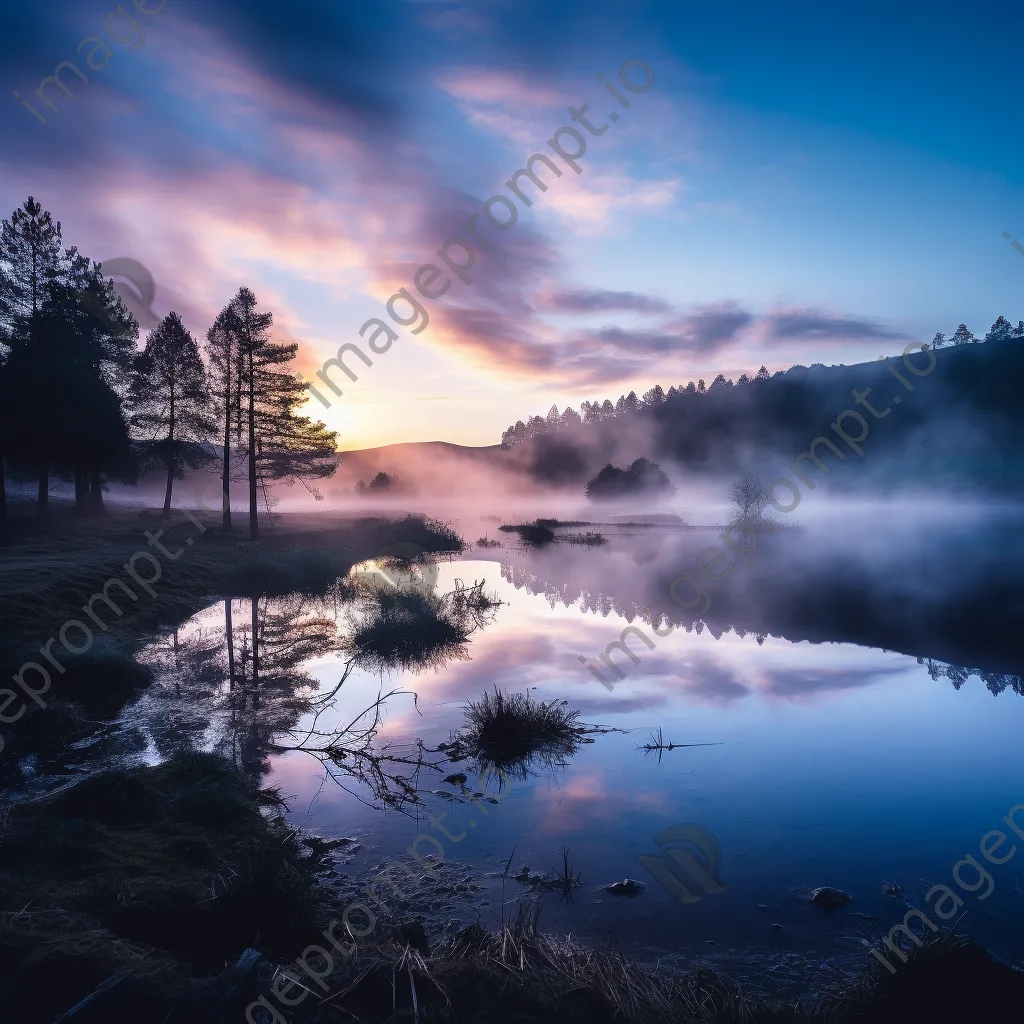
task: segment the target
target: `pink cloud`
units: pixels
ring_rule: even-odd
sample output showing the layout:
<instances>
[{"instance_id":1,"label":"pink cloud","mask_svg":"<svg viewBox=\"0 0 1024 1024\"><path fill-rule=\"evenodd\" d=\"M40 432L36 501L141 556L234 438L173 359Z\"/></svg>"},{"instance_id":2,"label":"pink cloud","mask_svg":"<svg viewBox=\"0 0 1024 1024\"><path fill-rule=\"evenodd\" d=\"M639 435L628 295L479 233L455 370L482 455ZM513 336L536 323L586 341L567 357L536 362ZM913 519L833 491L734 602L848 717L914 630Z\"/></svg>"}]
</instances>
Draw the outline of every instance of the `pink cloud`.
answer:
<instances>
[{"instance_id":1,"label":"pink cloud","mask_svg":"<svg viewBox=\"0 0 1024 1024\"><path fill-rule=\"evenodd\" d=\"M491 69L474 69L466 68L440 76L435 81L436 86L457 99L473 103L493 104L515 108L526 104L536 106L558 106L572 102L572 98L558 86L529 79L524 76Z\"/></svg>"}]
</instances>

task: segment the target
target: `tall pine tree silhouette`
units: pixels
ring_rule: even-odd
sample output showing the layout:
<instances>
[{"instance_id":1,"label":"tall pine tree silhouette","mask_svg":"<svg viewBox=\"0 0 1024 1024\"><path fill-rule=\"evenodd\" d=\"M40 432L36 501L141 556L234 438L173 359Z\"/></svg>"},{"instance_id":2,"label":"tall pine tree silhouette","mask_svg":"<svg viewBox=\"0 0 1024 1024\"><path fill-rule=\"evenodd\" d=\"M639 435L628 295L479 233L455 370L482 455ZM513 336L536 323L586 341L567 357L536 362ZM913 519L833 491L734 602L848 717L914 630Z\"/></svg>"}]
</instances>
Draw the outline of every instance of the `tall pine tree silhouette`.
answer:
<instances>
[{"instance_id":1,"label":"tall pine tree silhouette","mask_svg":"<svg viewBox=\"0 0 1024 1024\"><path fill-rule=\"evenodd\" d=\"M234 426L237 434L240 411L238 384L240 377L240 365L238 343L239 335L233 303L229 303L219 314L207 333L206 346L208 362L208 375L214 403L215 414L220 418L223 426L222 481L222 527L226 532L232 529L230 498L232 431Z\"/></svg>"},{"instance_id":2,"label":"tall pine tree silhouette","mask_svg":"<svg viewBox=\"0 0 1024 1024\"><path fill-rule=\"evenodd\" d=\"M302 482L318 501L322 496L305 483L305 478L322 478L332 474L338 463L336 434L326 428L322 422L297 415L296 410L306 399L306 386L297 376L286 369L297 353L298 343L276 343L272 339L273 314L258 311L256 297L250 289L242 287L231 302L232 314L229 329L236 334L239 372L237 394L236 422L245 426L248 471L250 540L259 538L258 489L269 481L285 480Z\"/></svg>"},{"instance_id":3,"label":"tall pine tree silhouette","mask_svg":"<svg viewBox=\"0 0 1024 1024\"><path fill-rule=\"evenodd\" d=\"M92 382L93 393L103 405L117 405L117 418L109 408L104 416L99 409L91 428L96 435L96 445L73 464L77 505L80 512L103 513L103 475L129 483L135 483L136 468L124 424L123 408L133 397L132 387L139 330L138 324L114 288L113 283L103 277L100 267L73 248L66 253L71 293L66 300L75 313L77 343L73 358L81 374Z\"/></svg>"},{"instance_id":4,"label":"tall pine tree silhouette","mask_svg":"<svg viewBox=\"0 0 1024 1024\"><path fill-rule=\"evenodd\" d=\"M8 343L12 350L19 345L32 344L39 338L41 312L61 274L62 254L61 225L31 196L0 227L0 264L5 269L0 281L4 293L0 308ZM49 460L40 454L40 460L34 468L39 477L37 512L40 521L47 520L49 487ZM9 407L8 424L16 420L13 407ZM18 388L13 387L6 398L11 398ZM17 445L15 438L8 438L5 447L13 442ZM8 365L13 375L18 367Z\"/></svg>"},{"instance_id":5,"label":"tall pine tree silhouette","mask_svg":"<svg viewBox=\"0 0 1024 1024\"><path fill-rule=\"evenodd\" d=\"M74 475L78 511L102 511L103 474L129 482L134 480L134 466L122 407L128 393L130 367L139 327L97 266L74 248L63 250L60 224L31 197L0 226L0 335L4 344L3 413L0 429L0 450L14 468L39 475L37 515L42 522L48 518L50 474Z\"/></svg>"},{"instance_id":6,"label":"tall pine tree silhouette","mask_svg":"<svg viewBox=\"0 0 1024 1024\"><path fill-rule=\"evenodd\" d=\"M144 352L136 359L134 384L135 408L131 423L148 435L148 444L142 456L148 461L158 460L166 467L167 476L162 516L169 517L174 479L183 477L185 468L204 464L210 458L201 445L214 433L215 424L210 414L210 400L205 369L197 343L185 327L177 313L171 312L148 336Z\"/></svg>"}]
</instances>

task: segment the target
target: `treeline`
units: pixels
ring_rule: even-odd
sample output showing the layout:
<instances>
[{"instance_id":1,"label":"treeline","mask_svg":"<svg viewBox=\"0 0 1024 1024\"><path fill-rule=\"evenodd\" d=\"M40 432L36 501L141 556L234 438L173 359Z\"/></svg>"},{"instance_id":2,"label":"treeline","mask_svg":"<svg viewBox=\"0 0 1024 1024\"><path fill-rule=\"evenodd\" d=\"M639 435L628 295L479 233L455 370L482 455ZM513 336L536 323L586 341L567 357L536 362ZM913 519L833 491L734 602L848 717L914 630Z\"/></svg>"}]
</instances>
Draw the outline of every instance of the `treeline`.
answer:
<instances>
[{"instance_id":1,"label":"treeline","mask_svg":"<svg viewBox=\"0 0 1024 1024\"><path fill-rule=\"evenodd\" d=\"M703 394L721 387L734 387L734 382L720 373L708 387L702 378L695 384L691 381L687 385L671 386L667 394L659 384L648 391L639 399L633 390L627 395L621 395L614 405L609 398L602 401L583 401L579 413L570 407L559 413L557 405L553 405L546 417L536 416L530 417L525 423L521 420L502 433L502 446L507 448L542 434L555 432L561 428L582 425L589 426L646 409L655 408L678 394ZM758 380L770 378L767 369L763 364L753 379ZM749 383L751 379L744 372L736 382L741 385Z\"/></svg>"},{"instance_id":2,"label":"treeline","mask_svg":"<svg viewBox=\"0 0 1024 1024\"><path fill-rule=\"evenodd\" d=\"M272 481L327 477L337 467L337 437L321 423L296 414L307 388L289 369L298 345L272 341L273 314L260 311L254 292L243 286L218 315L201 347L175 311L168 314L139 346L140 326L96 263L63 242L60 224L31 197L0 226L0 531L7 520L5 473L37 480L37 518L48 521L51 480L74 481L76 513L103 514L103 487L111 481L135 485L140 472L158 467L167 473L163 515L169 515L174 480L183 478L186 469L221 461L224 529L231 529L230 489L233 479L248 481L250 538L258 538L258 493Z\"/></svg>"},{"instance_id":3,"label":"treeline","mask_svg":"<svg viewBox=\"0 0 1024 1024\"><path fill-rule=\"evenodd\" d=\"M581 413L553 408L546 418L536 416L505 431L502 448L540 484L562 486L582 485L607 463L626 464L640 456L698 473L732 475L754 468L763 475L783 457L789 461L817 436L835 437L829 426L845 408L867 416L872 435L872 465L895 484L902 478L960 487L971 481L993 490L1019 492L1024 458L1009 438L1024 424L1020 395L1024 381L1024 321L1015 327L1001 315L982 338L961 324L950 339L939 333L922 351L909 353L916 367L935 361L935 371L915 382L916 394L900 398L883 420L867 413L853 394L869 389L882 410L903 387L895 382L886 367L900 367L900 356L848 366L796 366L770 375L764 366L752 379L744 375L734 382L720 375L707 387L702 381L669 388L654 387L638 399L634 391L613 403L584 402ZM852 462L845 459L833 468L842 479Z\"/></svg>"},{"instance_id":4,"label":"treeline","mask_svg":"<svg viewBox=\"0 0 1024 1024\"><path fill-rule=\"evenodd\" d=\"M556 404L552 406L546 417L535 415L526 421L520 420L502 433L502 446L508 448L537 436L580 425L594 425L623 415L628 416L642 410L656 408L678 395L692 395L714 393L720 389L746 385L784 375L787 371L778 371L772 376L763 364L752 378L743 372L735 382L720 373L708 386L703 379L683 385L671 386L666 393L661 385L656 385L639 398L633 390L627 395L621 395L614 404L608 398L603 401L583 401L579 412L569 406L560 414ZM938 350L947 345L957 346L985 342L1024 339L1024 321L1018 321L1016 328L1000 314L982 339L977 337L962 323L949 339L942 333L936 333L930 346L925 344L924 349ZM815 363L812 367L823 367L825 364ZM795 365L794 370L805 369Z\"/></svg>"}]
</instances>

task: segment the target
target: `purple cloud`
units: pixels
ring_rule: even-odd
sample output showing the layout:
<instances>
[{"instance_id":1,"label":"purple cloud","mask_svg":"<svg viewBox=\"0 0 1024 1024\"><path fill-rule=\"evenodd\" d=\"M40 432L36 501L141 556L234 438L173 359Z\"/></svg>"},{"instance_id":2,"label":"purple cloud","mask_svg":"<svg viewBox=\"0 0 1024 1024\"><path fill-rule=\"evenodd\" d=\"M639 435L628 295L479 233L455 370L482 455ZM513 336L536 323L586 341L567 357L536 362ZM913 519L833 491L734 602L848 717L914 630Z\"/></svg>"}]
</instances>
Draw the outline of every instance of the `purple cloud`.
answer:
<instances>
[{"instance_id":1,"label":"purple cloud","mask_svg":"<svg viewBox=\"0 0 1024 1024\"><path fill-rule=\"evenodd\" d=\"M868 318L859 318L827 313L810 309L775 310L764 317L768 337L772 340L828 340L832 339L853 340L902 340L909 337L905 334L888 330Z\"/></svg>"},{"instance_id":2,"label":"purple cloud","mask_svg":"<svg viewBox=\"0 0 1024 1024\"><path fill-rule=\"evenodd\" d=\"M583 313L613 310L622 310L640 313L669 313L673 307L662 300L630 291L615 291L600 289L565 289L544 295L539 304L542 308L550 311Z\"/></svg>"}]
</instances>

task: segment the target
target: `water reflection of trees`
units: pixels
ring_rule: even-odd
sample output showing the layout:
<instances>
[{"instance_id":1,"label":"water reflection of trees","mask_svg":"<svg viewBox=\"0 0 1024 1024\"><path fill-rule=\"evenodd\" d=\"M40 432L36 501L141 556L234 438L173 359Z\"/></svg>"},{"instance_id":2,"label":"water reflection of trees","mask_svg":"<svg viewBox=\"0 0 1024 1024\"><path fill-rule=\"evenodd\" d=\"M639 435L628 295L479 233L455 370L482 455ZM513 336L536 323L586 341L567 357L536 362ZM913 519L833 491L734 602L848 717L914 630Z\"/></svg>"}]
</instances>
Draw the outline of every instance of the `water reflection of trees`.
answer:
<instances>
[{"instance_id":1,"label":"water reflection of trees","mask_svg":"<svg viewBox=\"0 0 1024 1024\"><path fill-rule=\"evenodd\" d=\"M972 674L980 678L988 691L997 696L1007 688L1024 697L1024 678L1012 674L987 672L980 669L941 663L928 659L919 658L917 663L925 665L931 679L936 680L944 678L949 680L956 690L960 689Z\"/></svg>"},{"instance_id":2,"label":"water reflection of trees","mask_svg":"<svg viewBox=\"0 0 1024 1024\"><path fill-rule=\"evenodd\" d=\"M485 594L483 581L468 586L458 581L451 593L437 594L428 588L367 578L343 581L327 595L224 600L215 624L210 611L147 648L140 658L154 670L156 681L132 711L131 724L143 730L162 759L184 748L204 747L225 755L255 780L269 771L272 755L295 751L314 757L324 766L326 780L369 793L369 802L397 808L416 800L423 771L441 769L446 757L417 743L400 746L376 743L387 702L403 695L415 701L415 694L400 687L385 688L384 675L394 670L439 669L453 659L468 658L467 648L473 634L491 621L497 603ZM338 711L339 694L356 668L379 674L382 686L371 705L325 726ZM338 682L318 694L319 682L306 668L312 661L334 654L341 658Z\"/></svg>"},{"instance_id":3,"label":"water reflection of trees","mask_svg":"<svg viewBox=\"0 0 1024 1024\"><path fill-rule=\"evenodd\" d=\"M299 732L293 731L291 742L277 744L278 751L301 751L319 760L326 777L351 792L348 782L358 781L382 805L397 808L417 802L424 770L440 771L448 760L441 751L428 749L418 740L413 744L375 744L386 702L402 694L415 699L415 694L396 687L384 693L383 685L374 703L345 723L325 729L320 726L321 719L334 708L334 699L356 667L383 675L392 671L438 670L453 660L468 659L468 646L472 635L490 623L499 604L485 593L483 580L468 586L457 580L453 591L438 595L429 588L417 586L398 586L373 578L363 578L345 612L346 626L339 638L338 650L347 658L338 684L310 701L313 720Z\"/></svg>"},{"instance_id":4,"label":"water reflection of trees","mask_svg":"<svg viewBox=\"0 0 1024 1024\"><path fill-rule=\"evenodd\" d=\"M705 629L716 641L731 631L740 638L752 636L760 646L768 636L775 635L795 642L808 639L796 621L786 621L780 600L772 610L781 618L770 632L764 628L748 628L732 623L724 616L710 616L706 619L689 616L675 609L668 612L668 602L655 602L655 609L607 593L568 583L558 586L550 582L530 568L504 562L501 567L502 577L516 588L544 598L552 609L560 605L607 617L614 615L630 623L645 623L654 630L660 630L669 623L689 633L702 634ZM1024 679L1019 675L963 666L936 659L917 657L918 664L927 665L929 674L933 680L947 679L958 691L970 676L978 676L992 694L997 695L1007 689L1024 696ZM891 650L892 638L867 634L855 637L838 636L831 642L845 642ZM943 630L928 630L926 623L915 639L922 645L936 646L932 642ZM836 616L845 622L848 616L845 610ZM614 577L609 577L608 586L616 586ZM811 642L823 642L819 636ZM617 639L613 632L608 641ZM944 642L949 643L951 638L944 636Z\"/></svg>"},{"instance_id":5,"label":"water reflection of trees","mask_svg":"<svg viewBox=\"0 0 1024 1024\"><path fill-rule=\"evenodd\" d=\"M306 597L226 599L220 607L220 623L213 625L208 611L193 628L175 630L171 635L149 646L140 658L155 670L156 682L132 712L142 715L143 725L161 758L187 747L205 747L224 754L254 778L268 769L273 738L281 731L293 727L308 708L309 697L318 682L301 667L310 659L327 654L338 648L338 628L320 600Z\"/></svg>"}]
</instances>

